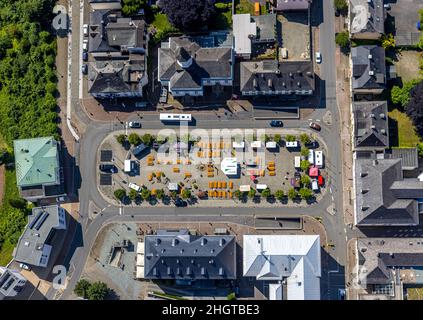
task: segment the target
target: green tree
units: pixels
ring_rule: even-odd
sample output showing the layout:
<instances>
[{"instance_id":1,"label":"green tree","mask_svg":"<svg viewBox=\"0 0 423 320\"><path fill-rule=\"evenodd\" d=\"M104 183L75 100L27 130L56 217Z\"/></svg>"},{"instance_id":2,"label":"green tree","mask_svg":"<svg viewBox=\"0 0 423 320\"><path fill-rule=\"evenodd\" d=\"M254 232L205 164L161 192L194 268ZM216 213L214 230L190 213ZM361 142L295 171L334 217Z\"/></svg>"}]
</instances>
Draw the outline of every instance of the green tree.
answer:
<instances>
[{"instance_id":1,"label":"green tree","mask_svg":"<svg viewBox=\"0 0 423 320\"><path fill-rule=\"evenodd\" d=\"M140 9L145 8L147 1L148 0L122 0L122 13L126 16L132 16L136 14Z\"/></svg>"},{"instance_id":2,"label":"green tree","mask_svg":"<svg viewBox=\"0 0 423 320\"><path fill-rule=\"evenodd\" d=\"M177 197L177 192L176 191L172 191L170 192L170 196L172 199L176 199Z\"/></svg>"},{"instance_id":3,"label":"green tree","mask_svg":"<svg viewBox=\"0 0 423 320\"><path fill-rule=\"evenodd\" d=\"M238 199L240 200L242 197L242 192L239 190L235 190L234 192L234 196Z\"/></svg>"},{"instance_id":4,"label":"green tree","mask_svg":"<svg viewBox=\"0 0 423 320\"><path fill-rule=\"evenodd\" d=\"M156 198L160 200L164 198L165 193L163 189L157 189L156 192Z\"/></svg>"},{"instance_id":5,"label":"green tree","mask_svg":"<svg viewBox=\"0 0 423 320\"><path fill-rule=\"evenodd\" d=\"M131 201L133 201L137 199L139 195L137 191L133 189L130 189L129 193L129 197Z\"/></svg>"},{"instance_id":6,"label":"green tree","mask_svg":"<svg viewBox=\"0 0 423 320\"><path fill-rule=\"evenodd\" d=\"M302 160L300 163L300 167L302 171L306 171L308 170L310 166L310 162L307 160Z\"/></svg>"},{"instance_id":7,"label":"green tree","mask_svg":"<svg viewBox=\"0 0 423 320\"><path fill-rule=\"evenodd\" d=\"M151 191L149 189L145 188L144 187L141 191L141 198L142 196L143 200L148 201L150 199L151 195Z\"/></svg>"},{"instance_id":8,"label":"green tree","mask_svg":"<svg viewBox=\"0 0 423 320\"><path fill-rule=\"evenodd\" d=\"M274 141L278 144L280 144L282 140L281 135L279 134L275 134L274 137Z\"/></svg>"},{"instance_id":9,"label":"green tree","mask_svg":"<svg viewBox=\"0 0 423 320\"><path fill-rule=\"evenodd\" d=\"M234 292L232 292L228 294L227 299L228 300L236 300L236 296Z\"/></svg>"},{"instance_id":10,"label":"green tree","mask_svg":"<svg viewBox=\"0 0 423 320\"><path fill-rule=\"evenodd\" d=\"M271 192L269 188L264 189L261 193L261 196L265 198L269 198L271 196Z\"/></svg>"},{"instance_id":11,"label":"green tree","mask_svg":"<svg viewBox=\"0 0 423 320\"><path fill-rule=\"evenodd\" d=\"M310 199L313 195L313 193L311 189L307 188L302 188L299 191L299 195L304 199L306 200Z\"/></svg>"},{"instance_id":12,"label":"green tree","mask_svg":"<svg viewBox=\"0 0 423 320\"><path fill-rule=\"evenodd\" d=\"M291 142L297 141L296 140L296 136L294 135L287 135L286 137L286 141Z\"/></svg>"},{"instance_id":13,"label":"green tree","mask_svg":"<svg viewBox=\"0 0 423 320\"><path fill-rule=\"evenodd\" d=\"M308 157L309 153L309 149L305 147L304 146L301 150L301 153L300 151L301 156L306 157Z\"/></svg>"},{"instance_id":14,"label":"green tree","mask_svg":"<svg viewBox=\"0 0 423 320\"><path fill-rule=\"evenodd\" d=\"M188 189L183 189L182 193L181 195L183 199L187 199L191 198L191 191Z\"/></svg>"},{"instance_id":15,"label":"green tree","mask_svg":"<svg viewBox=\"0 0 423 320\"><path fill-rule=\"evenodd\" d=\"M83 298L86 299L88 298L88 291L91 286L90 282L85 279L80 279L76 284L74 289L74 293L78 296Z\"/></svg>"},{"instance_id":16,"label":"green tree","mask_svg":"<svg viewBox=\"0 0 423 320\"><path fill-rule=\"evenodd\" d=\"M288 192L288 197L291 201L292 200L296 199L298 195L297 191L293 188L290 188Z\"/></svg>"},{"instance_id":17,"label":"green tree","mask_svg":"<svg viewBox=\"0 0 423 320\"><path fill-rule=\"evenodd\" d=\"M310 136L308 134L304 133L300 135L300 140L303 144L307 144L311 142Z\"/></svg>"},{"instance_id":18,"label":"green tree","mask_svg":"<svg viewBox=\"0 0 423 320\"><path fill-rule=\"evenodd\" d=\"M344 49L346 49L350 46L350 42L349 35L348 31L342 31L344 32L337 33L335 37L335 41L337 45Z\"/></svg>"},{"instance_id":19,"label":"green tree","mask_svg":"<svg viewBox=\"0 0 423 320\"><path fill-rule=\"evenodd\" d=\"M251 188L249 192L248 193L248 197L252 199L253 198L254 198L256 194L256 190L252 188Z\"/></svg>"},{"instance_id":20,"label":"green tree","mask_svg":"<svg viewBox=\"0 0 423 320\"><path fill-rule=\"evenodd\" d=\"M394 104L399 105L404 108L405 108L408 103L410 99L410 93L411 89L415 87L421 80L412 80L407 82L401 87L397 86L393 86L391 92L391 100Z\"/></svg>"},{"instance_id":21,"label":"green tree","mask_svg":"<svg viewBox=\"0 0 423 320\"><path fill-rule=\"evenodd\" d=\"M382 42L382 47L386 49L393 48L395 48L396 43L395 40L394 36L391 34L387 34L389 35L384 34L381 38Z\"/></svg>"},{"instance_id":22,"label":"green tree","mask_svg":"<svg viewBox=\"0 0 423 320\"><path fill-rule=\"evenodd\" d=\"M122 146L126 141L126 135L122 134L120 134L117 136L116 137L117 142L121 144Z\"/></svg>"},{"instance_id":23,"label":"green tree","mask_svg":"<svg viewBox=\"0 0 423 320\"><path fill-rule=\"evenodd\" d=\"M143 135L141 139L142 139L142 141L146 146L150 146L153 142L154 140L152 135L148 133L147 133Z\"/></svg>"},{"instance_id":24,"label":"green tree","mask_svg":"<svg viewBox=\"0 0 423 320\"><path fill-rule=\"evenodd\" d=\"M303 186L304 187L308 187L310 185L311 181L310 177L307 175L302 175L301 178L301 182Z\"/></svg>"},{"instance_id":25,"label":"green tree","mask_svg":"<svg viewBox=\"0 0 423 320\"><path fill-rule=\"evenodd\" d=\"M341 13L343 13L347 11L348 9L348 4L346 0L334 0L334 4L335 10L336 10Z\"/></svg>"},{"instance_id":26,"label":"green tree","mask_svg":"<svg viewBox=\"0 0 423 320\"><path fill-rule=\"evenodd\" d=\"M19 209L25 209L27 206L27 201L25 199L19 198L13 198L9 199L9 204L13 207Z\"/></svg>"},{"instance_id":27,"label":"green tree","mask_svg":"<svg viewBox=\"0 0 423 320\"><path fill-rule=\"evenodd\" d=\"M105 299L107 295L109 290L106 284L102 282L98 281L91 284L87 291L87 296L89 300L103 300Z\"/></svg>"},{"instance_id":28,"label":"green tree","mask_svg":"<svg viewBox=\"0 0 423 320\"><path fill-rule=\"evenodd\" d=\"M118 189L114 191L114 195L116 199L122 202L126 196L126 191L123 189Z\"/></svg>"},{"instance_id":29,"label":"green tree","mask_svg":"<svg viewBox=\"0 0 423 320\"><path fill-rule=\"evenodd\" d=\"M283 190L277 190L275 193L275 195L276 199L280 201L281 199L282 201L285 195Z\"/></svg>"},{"instance_id":30,"label":"green tree","mask_svg":"<svg viewBox=\"0 0 423 320\"><path fill-rule=\"evenodd\" d=\"M129 143L135 146L139 145L141 143L141 139L137 133L131 133L128 137L128 139Z\"/></svg>"}]
</instances>

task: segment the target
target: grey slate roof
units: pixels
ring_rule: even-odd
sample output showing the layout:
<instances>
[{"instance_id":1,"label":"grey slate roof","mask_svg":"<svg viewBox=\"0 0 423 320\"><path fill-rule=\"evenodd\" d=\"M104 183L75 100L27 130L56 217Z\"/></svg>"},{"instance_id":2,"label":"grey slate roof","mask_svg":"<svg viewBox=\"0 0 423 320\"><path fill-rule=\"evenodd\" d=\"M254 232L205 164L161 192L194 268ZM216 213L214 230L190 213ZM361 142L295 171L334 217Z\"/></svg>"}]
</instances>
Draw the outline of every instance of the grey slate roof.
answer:
<instances>
[{"instance_id":1,"label":"grey slate roof","mask_svg":"<svg viewBox=\"0 0 423 320\"><path fill-rule=\"evenodd\" d=\"M234 236L194 236L186 233L176 234L171 234L162 233L159 235L145 235L145 278L150 279L176 279L197 280L220 279L236 279L236 242Z\"/></svg>"},{"instance_id":2,"label":"grey slate roof","mask_svg":"<svg viewBox=\"0 0 423 320\"><path fill-rule=\"evenodd\" d=\"M277 34L276 33L276 20L277 22L276 14L265 14L267 15L251 16L252 20L256 23L257 29L257 35L255 39L253 40L260 41L276 41Z\"/></svg>"},{"instance_id":3,"label":"grey slate roof","mask_svg":"<svg viewBox=\"0 0 423 320\"><path fill-rule=\"evenodd\" d=\"M168 47L162 46L159 50L159 74L158 76L160 81L170 81L170 90L198 88L202 86L202 80L213 79L232 79L232 48L226 47L203 47L198 43L187 37L170 37ZM187 68L182 68L178 62L178 58L180 58L179 62L187 62L192 58L192 64Z\"/></svg>"},{"instance_id":4,"label":"grey slate roof","mask_svg":"<svg viewBox=\"0 0 423 320\"><path fill-rule=\"evenodd\" d=\"M392 148L392 153L391 157L394 159L401 159L402 169L405 170L413 170L417 168L418 168L418 152L417 148L394 148L393 150Z\"/></svg>"},{"instance_id":5,"label":"grey slate roof","mask_svg":"<svg viewBox=\"0 0 423 320\"><path fill-rule=\"evenodd\" d=\"M395 267L401 267L406 268L423 266L423 239L421 238L373 238L358 238L357 244L359 255L363 258L358 262L362 268L360 272L364 275L367 284L387 284L393 280L393 275L390 268Z\"/></svg>"},{"instance_id":6,"label":"grey slate roof","mask_svg":"<svg viewBox=\"0 0 423 320\"><path fill-rule=\"evenodd\" d=\"M404 179L403 176L400 159L385 159L379 160L361 159L357 159L355 166L356 194L356 216L358 225L415 225L419 223L418 204L415 199L423 197L423 182L418 181L418 179Z\"/></svg>"},{"instance_id":7,"label":"grey slate roof","mask_svg":"<svg viewBox=\"0 0 423 320\"><path fill-rule=\"evenodd\" d=\"M301 10L308 10L309 7L312 2L312 0L276 0L277 5L276 6L276 10L280 11Z\"/></svg>"},{"instance_id":8,"label":"grey slate roof","mask_svg":"<svg viewBox=\"0 0 423 320\"><path fill-rule=\"evenodd\" d=\"M52 205L45 207L39 207L33 208L31 213L28 217L28 224L19 240L14 253L14 257L17 261L33 265L38 265L42 256L44 245L48 245L52 232L60 225L59 218L59 205Z\"/></svg>"},{"instance_id":9,"label":"grey slate roof","mask_svg":"<svg viewBox=\"0 0 423 320\"><path fill-rule=\"evenodd\" d=\"M275 60L266 60L264 61L257 61L241 62L240 67L240 89L243 94L250 93L256 95L260 94L264 91L271 91L275 94L301 94L303 91L308 92L313 92L315 87L315 82L312 61L292 61L280 63Z\"/></svg>"},{"instance_id":10,"label":"grey slate roof","mask_svg":"<svg viewBox=\"0 0 423 320\"><path fill-rule=\"evenodd\" d=\"M385 55L385 49L375 45L366 45L362 46L354 47L351 49L353 74L353 90L361 89L372 90L384 89L386 86L386 78Z\"/></svg>"},{"instance_id":11,"label":"grey slate roof","mask_svg":"<svg viewBox=\"0 0 423 320\"><path fill-rule=\"evenodd\" d=\"M383 149L389 147L388 115L387 102L385 101L371 101L367 102L354 102L353 107L355 126L354 125L355 132L355 149Z\"/></svg>"},{"instance_id":12,"label":"grey slate roof","mask_svg":"<svg viewBox=\"0 0 423 320\"><path fill-rule=\"evenodd\" d=\"M352 35L359 37L359 33L371 33L384 34L384 13L383 0L350 0L351 22L351 31Z\"/></svg>"}]
</instances>

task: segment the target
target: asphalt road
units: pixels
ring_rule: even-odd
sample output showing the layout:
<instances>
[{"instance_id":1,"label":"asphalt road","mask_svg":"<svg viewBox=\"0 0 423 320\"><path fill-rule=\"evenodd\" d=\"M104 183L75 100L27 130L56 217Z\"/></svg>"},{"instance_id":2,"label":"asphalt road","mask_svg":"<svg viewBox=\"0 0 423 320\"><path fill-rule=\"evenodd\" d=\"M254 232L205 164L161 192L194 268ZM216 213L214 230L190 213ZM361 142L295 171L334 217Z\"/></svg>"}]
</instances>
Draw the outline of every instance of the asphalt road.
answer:
<instances>
[{"instance_id":1,"label":"asphalt road","mask_svg":"<svg viewBox=\"0 0 423 320\"><path fill-rule=\"evenodd\" d=\"M332 1L324 1L322 20L319 31L325 36L320 37L320 49L323 59L321 66L321 77L325 85L321 93L323 98L321 102L322 108L316 109L309 118L320 121L322 128L319 136L330 146L326 160L327 169L330 176L330 192L317 204L308 207L298 208L242 208L238 207L230 208L201 208L201 216L198 215L198 208L177 208L173 207L165 208L124 208L120 214L119 207L111 206L102 198L97 189L95 176L96 152L101 142L110 132L123 129L123 125L119 122L87 122L88 126L78 145L80 178L82 182L79 193L81 219L80 220L83 237L83 246L78 247L74 252L70 252L70 269L68 273L68 285L60 299L67 299L72 292L74 286L81 276L90 249L101 227L109 222L118 221L135 221L139 222L163 219L163 221L175 220L179 221L196 220L219 221L223 219L240 223L248 223L255 215L294 216L304 215L321 216L330 240L335 246L331 255L334 262L332 272L327 275L331 283L338 282L342 287L343 275L337 273L346 263L346 233L342 205L342 179L340 169L342 167L339 119L339 113L336 101L336 75L333 63L335 59L334 18ZM207 129L216 128L265 128L269 126L269 120L237 119L236 115L230 115L219 118L212 114L208 115L201 114L195 117L196 121L195 127ZM75 56L80 54L79 44L73 41L72 64L72 108L79 118L86 121L87 117L81 109L78 101L80 81L79 77L80 69L80 58ZM158 119L158 115L143 115L141 121L144 129L157 129L166 127ZM73 2L73 21L72 28L73 36L78 40L80 29L79 21L80 7L79 0ZM284 120L284 128L308 128L309 119ZM97 216L93 221L88 219L90 201L102 210L102 215ZM332 115L332 123L329 127L321 120L328 110ZM335 209L335 214L329 214L327 210L332 204ZM47 297L53 297L55 292L51 290ZM140 119L135 114L134 119ZM86 13L84 19L88 19Z\"/></svg>"}]
</instances>

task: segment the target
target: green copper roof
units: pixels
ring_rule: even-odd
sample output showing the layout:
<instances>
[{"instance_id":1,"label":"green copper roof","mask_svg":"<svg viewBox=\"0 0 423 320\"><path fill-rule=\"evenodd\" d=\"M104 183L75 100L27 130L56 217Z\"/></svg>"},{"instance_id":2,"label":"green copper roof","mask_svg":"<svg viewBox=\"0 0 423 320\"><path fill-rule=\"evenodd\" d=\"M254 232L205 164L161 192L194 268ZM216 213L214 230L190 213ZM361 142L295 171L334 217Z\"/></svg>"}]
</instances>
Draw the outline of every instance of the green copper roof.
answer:
<instances>
[{"instance_id":1,"label":"green copper roof","mask_svg":"<svg viewBox=\"0 0 423 320\"><path fill-rule=\"evenodd\" d=\"M57 142L55 141L53 137L42 137L44 138L23 139L14 141L14 148L16 169L17 185L23 187L44 184L59 184L59 166Z\"/></svg>"}]
</instances>

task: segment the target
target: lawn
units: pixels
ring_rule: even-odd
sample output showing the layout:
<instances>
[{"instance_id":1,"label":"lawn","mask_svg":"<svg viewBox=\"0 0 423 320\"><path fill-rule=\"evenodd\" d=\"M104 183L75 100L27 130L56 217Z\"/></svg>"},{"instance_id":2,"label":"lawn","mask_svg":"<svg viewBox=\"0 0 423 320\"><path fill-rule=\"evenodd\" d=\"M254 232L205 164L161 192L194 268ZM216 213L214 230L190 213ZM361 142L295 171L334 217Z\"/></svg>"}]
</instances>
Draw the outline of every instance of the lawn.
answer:
<instances>
[{"instance_id":1,"label":"lawn","mask_svg":"<svg viewBox=\"0 0 423 320\"><path fill-rule=\"evenodd\" d=\"M407 288L407 300L423 300L423 288Z\"/></svg>"},{"instance_id":2,"label":"lawn","mask_svg":"<svg viewBox=\"0 0 423 320\"><path fill-rule=\"evenodd\" d=\"M420 77L420 62L422 58L422 53L418 51L406 50L397 53L396 57L397 61L395 63L397 74L402 80L403 83L413 80L417 77Z\"/></svg>"},{"instance_id":3,"label":"lawn","mask_svg":"<svg viewBox=\"0 0 423 320\"><path fill-rule=\"evenodd\" d=\"M154 17L153 21L151 24L157 31L153 38L154 43L158 43L166 38L169 33L178 32L176 28L171 25L165 13L158 13L154 15Z\"/></svg>"},{"instance_id":4,"label":"lawn","mask_svg":"<svg viewBox=\"0 0 423 320\"><path fill-rule=\"evenodd\" d=\"M422 141L416 133L414 126L410 118L406 114L402 112L397 109L394 109L388 113L390 119L394 120L397 124L398 130L398 147L414 147ZM392 144L395 146L395 143Z\"/></svg>"},{"instance_id":5,"label":"lawn","mask_svg":"<svg viewBox=\"0 0 423 320\"><path fill-rule=\"evenodd\" d=\"M27 211L24 209L18 209L13 207L9 204L9 200L19 198L19 193L16 184L16 176L14 170L6 170L5 179L6 177L5 192L3 203L0 208L0 265L6 265L12 258L13 249L19 238L27 222Z\"/></svg>"},{"instance_id":6,"label":"lawn","mask_svg":"<svg viewBox=\"0 0 423 320\"><path fill-rule=\"evenodd\" d=\"M249 13L252 15L254 15L254 3L248 0L236 0L236 14L244 14ZM261 5L260 7L261 12L259 12L263 15L264 15L268 13L268 10L267 5Z\"/></svg>"}]
</instances>

